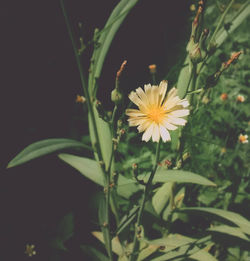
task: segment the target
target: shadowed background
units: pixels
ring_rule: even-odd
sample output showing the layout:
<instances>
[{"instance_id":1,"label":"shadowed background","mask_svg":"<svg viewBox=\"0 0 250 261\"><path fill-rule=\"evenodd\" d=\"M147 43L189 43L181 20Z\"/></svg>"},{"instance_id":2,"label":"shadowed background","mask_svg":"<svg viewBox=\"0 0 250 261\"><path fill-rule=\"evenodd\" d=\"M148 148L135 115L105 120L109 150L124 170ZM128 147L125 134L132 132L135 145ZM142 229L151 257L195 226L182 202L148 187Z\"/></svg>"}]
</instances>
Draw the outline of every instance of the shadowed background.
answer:
<instances>
[{"instance_id":1,"label":"shadowed background","mask_svg":"<svg viewBox=\"0 0 250 261\"><path fill-rule=\"evenodd\" d=\"M86 110L82 111L81 105L75 103L76 94L83 95L79 75L59 1L34 1L29 0L2 3L0 14L1 20L1 42L2 58L1 83L2 131L0 191L1 214L0 219L0 260L28 260L24 253L26 243L36 245L37 254L32 260L49 260L50 252L48 241L53 234L58 221L68 212L74 211L76 226L76 235L69 243L70 253L65 255L65 260L82 260L83 256L78 246L91 240L89 233L96 226L90 221L95 212L88 204L97 190L96 186L54 156L48 156L9 170L4 169L8 162L26 146L38 140L55 137L62 137L79 139L82 132L87 133L87 125L80 119L86 117ZM114 87L115 73L126 58L128 63L122 79L121 85L125 94L151 80L147 65L155 63L158 69L158 81L165 77L170 68L179 61L189 34L188 18L189 12L187 1L143 0L138 3L128 16L115 37L105 62L100 81L98 96L107 108L112 107L109 100L110 92ZM75 37L83 36L85 42L90 41L95 27L102 28L114 7L119 2L112 0L106 1L90 0L65 1ZM87 74L92 50L90 45L82 56L82 61ZM80 21L83 28L77 27Z\"/></svg>"}]
</instances>

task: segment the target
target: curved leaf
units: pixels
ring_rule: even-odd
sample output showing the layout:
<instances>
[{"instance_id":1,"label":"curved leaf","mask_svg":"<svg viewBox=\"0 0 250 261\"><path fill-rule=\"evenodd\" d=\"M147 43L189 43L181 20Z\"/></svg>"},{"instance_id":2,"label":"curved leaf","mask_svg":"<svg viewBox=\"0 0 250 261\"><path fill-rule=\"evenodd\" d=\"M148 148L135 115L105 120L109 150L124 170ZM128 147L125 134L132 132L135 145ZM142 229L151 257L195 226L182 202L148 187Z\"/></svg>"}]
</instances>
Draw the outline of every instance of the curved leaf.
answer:
<instances>
[{"instance_id":1,"label":"curved leaf","mask_svg":"<svg viewBox=\"0 0 250 261\"><path fill-rule=\"evenodd\" d=\"M168 170L161 168L159 168L156 172L155 176L153 180L154 183L176 182L179 183L192 183L201 185L212 186L216 186L216 184L206 178L194 173L188 171L180 170ZM144 182L148 182L147 181L149 177L149 173L148 175L140 175L138 179L143 178Z\"/></svg>"},{"instance_id":2,"label":"curved leaf","mask_svg":"<svg viewBox=\"0 0 250 261\"><path fill-rule=\"evenodd\" d=\"M89 146L85 145L81 142L70 139L58 138L51 138L53 139L48 139L36 142L30 145L29 145L23 150L14 158L10 161L7 167L8 168L20 165L36 158L62 150L66 149L79 148L85 149L92 150Z\"/></svg>"},{"instance_id":3,"label":"curved leaf","mask_svg":"<svg viewBox=\"0 0 250 261\"><path fill-rule=\"evenodd\" d=\"M76 169L87 178L99 185L104 186L105 182L104 177L102 173L102 171L98 163L94 160L88 158L76 156L74 155L62 153L58 155L58 157ZM138 186L135 181L127 178L121 175L119 175L117 185L117 193L121 196L128 198L133 194L137 192L141 187L142 186Z\"/></svg>"},{"instance_id":4,"label":"curved leaf","mask_svg":"<svg viewBox=\"0 0 250 261\"><path fill-rule=\"evenodd\" d=\"M228 235L235 237L236 237L240 238L249 242L250 241L246 235L242 232L242 230L237 227L233 227L225 225L221 225L221 226L212 227L208 229L209 231L222 233Z\"/></svg>"},{"instance_id":5,"label":"curved leaf","mask_svg":"<svg viewBox=\"0 0 250 261\"><path fill-rule=\"evenodd\" d=\"M86 158L73 155L69 154L59 154L58 157L76 169L87 178L91 180L99 185L104 186L104 178L101 170L98 163L96 161Z\"/></svg>"},{"instance_id":6,"label":"curved leaf","mask_svg":"<svg viewBox=\"0 0 250 261\"><path fill-rule=\"evenodd\" d=\"M241 228L243 232L250 235L250 222L246 219L240 215L236 213L230 211L219 209L214 208L198 207L194 207L190 208L186 208L180 209L181 211L190 212L197 212L197 215L199 212L199 214L203 212L203 214L207 216L207 213L217 216L225 220L229 221L234 224Z\"/></svg>"}]
</instances>

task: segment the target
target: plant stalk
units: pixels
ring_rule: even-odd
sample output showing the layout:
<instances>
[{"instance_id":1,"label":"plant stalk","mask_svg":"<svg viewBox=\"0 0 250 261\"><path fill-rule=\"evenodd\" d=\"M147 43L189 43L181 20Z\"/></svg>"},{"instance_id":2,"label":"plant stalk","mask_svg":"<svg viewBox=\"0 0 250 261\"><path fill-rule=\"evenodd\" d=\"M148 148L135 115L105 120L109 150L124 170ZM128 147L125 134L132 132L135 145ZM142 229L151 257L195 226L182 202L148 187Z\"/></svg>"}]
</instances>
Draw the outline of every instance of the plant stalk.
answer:
<instances>
[{"instance_id":1,"label":"plant stalk","mask_svg":"<svg viewBox=\"0 0 250 261\"><path fill-rule=\"evenodd\" d=\"M145 209L145 204L149 195L151 188L153 179L156 172L159 160L161 140L157 144L156 153L154 165L151 172L149 179L145 187L142 200L138 214L137 219L135 226L135 230L133 242L133 247L132 252L130 257L130 261L134 261L137 259L138 253L139 243L138 239L139 235L139 231L138 231L141 224L142 219L143 215L144 207Z\"/></svg>"}]
</instances>

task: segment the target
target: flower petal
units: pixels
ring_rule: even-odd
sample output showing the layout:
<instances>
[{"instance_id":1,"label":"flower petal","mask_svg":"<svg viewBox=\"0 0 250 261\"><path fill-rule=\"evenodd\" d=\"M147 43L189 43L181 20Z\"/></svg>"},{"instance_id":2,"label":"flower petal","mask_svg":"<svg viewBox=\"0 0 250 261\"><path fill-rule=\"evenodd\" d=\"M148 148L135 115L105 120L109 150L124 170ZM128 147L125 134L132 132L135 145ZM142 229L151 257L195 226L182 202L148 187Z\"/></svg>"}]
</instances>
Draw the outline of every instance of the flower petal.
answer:
<instances>
[{"instance_id":1,"label":"flower petal","mask_svg":"<svg viewBox=\"0 0 250 261\"><path fill-rule=\"evenodd\" d=\"M164 119L162 124L166 129L171 130L176 130L177 128L177 127L171 124L170 123L168 120L169 119Z\"/></svg>"},{"instance_id":2,"label":"flower petal","mask_svg":"<svg viewBox=\"0 0 250 261\"><path fill-rule=\"evenodd\" d=\"M175 110L169 113L171 115L175 117L183 117L189 115L189 110L187 109L183 109L181 110Z\"/></svg>"},{"instance_id":3,"label":"flower petal","mask_svg":"<svg viewBox=\"0 0 250 261\"><path fill-rule=\"evenodd\" d=\"M171 139L170 135L166 128L164 126L160 125L159 128L160 134L162 138L163 142L170 141Z\"/></svg>"},{"instance_id":4,"label":"flower petal","mask_svg":"<svg viewBox=\"0 0 250 261\"><path fill-rule=\"evenodd\" d=\"M156 124L153 125L154 127L152 135L152 138L153 142L159 142L160 138L160 133L159 126Z\"/></svg>"},{"instance_id":5,"label":"flower petal","mask_svg":"<svg viewBox=\"0 0 250 261\"><path fill-rule=\"evenodd\" d=\"M187 120L181 118L173 117L169 117L168 122L173 124L178 125L184 126L186 124Z\"/></svg>"},{"instance_id":6,"label":"flower petal","mask_svg":"<svg viewBox=\"0 0 250 261\"><path fill-rule=\"evenodd\" d=\"M143 135L142 138L142 140L146 141L147 143L151 137L153 132L154 126L152 123L146 130Z\"/></svg>"},{"instance_id":7,"label":"flower petal","mask_svg":"<svg viewBox=\"0 0 250 261\"><path fill-rule=\"evenodd\" d=\"M133 117L136 117L147 116L139 110L135 109L127 109L125 112L126 115Z\"/></svg>"}]
</instances>

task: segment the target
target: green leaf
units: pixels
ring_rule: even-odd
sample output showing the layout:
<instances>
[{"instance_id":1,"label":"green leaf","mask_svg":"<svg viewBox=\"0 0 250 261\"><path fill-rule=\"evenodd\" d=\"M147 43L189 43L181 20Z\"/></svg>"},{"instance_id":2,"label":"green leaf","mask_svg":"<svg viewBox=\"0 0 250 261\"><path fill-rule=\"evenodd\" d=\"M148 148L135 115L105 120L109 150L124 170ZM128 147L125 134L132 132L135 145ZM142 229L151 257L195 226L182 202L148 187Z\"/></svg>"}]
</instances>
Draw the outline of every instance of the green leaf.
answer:
<instances>
[{"instance_id":1,"label":"green leaf","mask_svg":"<svg viewBox=\"0 0 250 261\"><path fill-rule=\"evenodd\" d=\"M87 178L99 185L104 186L104 178L101 169L99 165L96 161L86 158L73 155L69 154L59 154L58 157L76 169Z\"/></svg>"},{"instance_id":2,"label":"green leaf","mask_svg":"<svg viewBox=\"0 0 250 261\"><path fill-rule=\"evenodd\" d=\"M184 208L180 209L181 211L188 212L197 212L197 214L198 214L202 213L207 216L208 213L219 217L221 219L227 220L236 225L245 233L249 235L250 235L250 222L246 219L240 215L236 213L229 211L220 209L212 208L193 207L191 208Z\"/></svg>"},{"instance_id":3,"label":"green leaf","mask_svg":"<svg viewBox=\"0 0 250 261\"><path fill-rule=\"evenodd\" d=\"M93 66L89 76L89 83L90 93L94 92L93 88L95 87L95 82L100 76L105 58L115 35L120 26L130 11L138 1L139 0L131 0L129 1L125 0L121 0L113 10L104 28L101 32L101 35L98 41L97 47L94 50L92 58L93 62Z\"/></svg>"},{"instance_id":4,"label":"green leaf","mask_svg":"<svg viewBox=\"0 0 250 261\"><path fill-rule=\"evenodd\" d=\"M91 180L97 184L100 185L104 187L105 182L104 177L102 173L102 171L98 163L94 160L88 158L76 156L75 155L67 154L62 153L58 155L59 158L67 163L76 169L87 178ZM120 174L118 178L117 187L117 193L121 196L125 198L128 198L138 191L143 187L141 186L140 186L133 180L126 178Z\"/></svg>"},{"instance_id":5,"label":"green leaf","mask_svg":"<svg viewBox=\"0 0 250 261\"><path fill-rule=\"evenodd\" d=\"M170 234L168 237L156 240L150 241L149 244L162 246L166 246L163 255L161 255L155 258L149 259L152 261L156 261L177 260L186 260L193 255L199 252L200 251L205 251L202 249L209 245L211 245L211 238L210 236L199 239L198 240L176 234Z\"/></svg>"},{"instance_id":6,"label":"green leaf","mask_svg":"<svg viewBox=\"0 0 250 261\"><path fill-rule=\"evenodd\" d=\"M163 168L158 168L158 169L153 180L153 183L173 182L182 183L192 183L202 185L211 186L215 186L217 185L206 178L194 173L188 171L180 170L167 170ZM139 179L143 178L144 182L148 182L147 181L149 177L149 173L148 175L141 175L140 174Z\"/></svg>"},{"instance_id":7,"label":"green leaf","mask_svg":"<svg viewBox=\"0 0 250 261\"><path fill-rule=\"evenodd\" d=\"M61 239L63 242L68 240L69 239L73 236L74 228L74 221L73 212L72 214L71 212L66 215L65 215L61 221L58 226L57 233L57 237Z\"/></svg>"},{"instance_id":8,"label":"green leaf","mask_svg":"<svg viewBox=\"0 0 250 261\"><path fill-rule=\"evenodd\" d=\"M99 219L99 224L101 228L103 237L104 237L104 241L107 251L107 252L109 255L110 256L112 252L111 251L109 241L109 229L107 221L106 203L106 199L104 196L100 198L99 203L98 215Z\"/></svg>"},{"instance_id":9,"label":"green leaf","mask_svg":"<svg viewBox=\"0 0 250 261\"><path fill-rule=\"evenodd\" d=\"M121 220L119 226L118 224L117 231L116 230L115 234L118 235L128 226L129 226L136 216L137 212L138 214L139 206L134 206L129 212L129 213L124 216Z\"/></svg>"},{"instance_id":10,"label":"green leaf","mask_svg":"<svg viewBox=\"0 0 250 261\"><path fill-rule=\"evenodd\" d=\"M246 2L239 11L236 15L231 21L229 30L227 31L223 28L220 30L219 31L217 35L215 40L217 44L217 46L220 46L226 40L229 35L231 35L234 30L246 19L247 19L250 14L250 2L248 1L246 1Z\"/></svg>"},{"instance_id":11,"label":"green leaf","mask_svg":"<svg viewBox=\"0 0 250 261\"><path fill-rule=\"evenodd\" d=\"M166 182L168 183L164 183L157 191L154 195L152 199L152 204L154 208L154 209L158 215L160 215L166 206L171 196L172 192L173 183L171 182Z\"/></svg>"},{"instance_id":12,"label":"green leaf","mask_svg":"<svg viewBox=\"0 0 250 261\"><path fill-rule=\"evenodd\" d=\"M90 260L101 261L109 261L109 258L101 252L93 247L91 246L81 245L80 248L91 258L93 258Z\"/></svg>"},{"instance_id":13,"label":"green leaf","mask_svg":"<svg viewBox=\"0 0 250 261\"><path fill-rule=\"evenodd\" d=\"M250 241L246 235L242 232L242 230L237 227L233 227L225 225L219 225L221 226L212 227L208 229L210 231L217 232L232 236L240 238L249 242Z\"/></svg>"},{"instance_id":14,"label":"green leaf","mask_svg":"<svg viewBox=\"0 0 250 261\"><path fill-rule=\"evenodd\" d=\"M144 187L141 186L143 185L138 185L138 183L136 183L136 181L127 178L120 174L119 174L118 178L117 187L117 193L121 196L125 198L130 198L133 194L137 192Z\"/></svg>"},{"instance_id":15,"label":"green leaf","mask_svg":"<svg viewBox=\"0 0 250 261\"><path fill-rule=\"evenodd\" d=\"M110 161L112 150L112 139L109 124L99 117L98 113L95 107L93 107L95 121L96 123L98 137L99 137L101 152L105 165L107 167ZM94 129L93 125L92 120L89 113L89 128L90 138L94 148L94 145L95 147L97 142L94 133ZM95 156L96 160L99 160L96 153L95 152Z\"/></svg>"},{"instance_id":16,"label":"green leaf","mask_svg":"<svg viewBox=\"0 0 250 261\"><path fill-rule=\"evenodd\" d=\"M119 256L122 256L123 254L123 248L120 242L118 237L114 237L112 240L112 248L113 252ZM104 244L104 240L102 232L97 231L93 231L92 234L94 236Z\"/></svg>"},{"instance_id":17,"label":"green leaf","mask_svg":"<svg viewBox=\"0 0 250 261\"><path fill-rule=\"evenodd\" d=\"M55 138L51 139L48 139L36 142L28 146L18 154L15 158L10 161L7 167L8 168L20 165L36 158L62 150L67 149L78 148L92 150L89 146L85 145L82 143L74 140L61 138Z\"/></svg>"}]
</instances>

